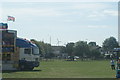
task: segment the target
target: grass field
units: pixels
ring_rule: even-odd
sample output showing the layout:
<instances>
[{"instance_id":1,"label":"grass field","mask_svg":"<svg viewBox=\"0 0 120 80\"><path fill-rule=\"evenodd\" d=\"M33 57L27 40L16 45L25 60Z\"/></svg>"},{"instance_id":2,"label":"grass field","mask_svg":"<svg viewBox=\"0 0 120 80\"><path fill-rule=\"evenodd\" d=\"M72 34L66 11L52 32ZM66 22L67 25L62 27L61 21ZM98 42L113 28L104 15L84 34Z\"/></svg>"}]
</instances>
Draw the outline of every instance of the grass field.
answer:
<instances>
[{"instance_id":1,"label":"grass field","mask_svg":"<svg viewBox=\"0 0 120 80\"><path fill-rule=\"evenodd\" d=\"M59 60L56 60L52 61L42 61L40 67L36 68L32 71L7 71L3 72L3 78L115 78L115 71L113 70L111 70L110 65L110 61L69 61Z\"/></svg>"}]
</instances>

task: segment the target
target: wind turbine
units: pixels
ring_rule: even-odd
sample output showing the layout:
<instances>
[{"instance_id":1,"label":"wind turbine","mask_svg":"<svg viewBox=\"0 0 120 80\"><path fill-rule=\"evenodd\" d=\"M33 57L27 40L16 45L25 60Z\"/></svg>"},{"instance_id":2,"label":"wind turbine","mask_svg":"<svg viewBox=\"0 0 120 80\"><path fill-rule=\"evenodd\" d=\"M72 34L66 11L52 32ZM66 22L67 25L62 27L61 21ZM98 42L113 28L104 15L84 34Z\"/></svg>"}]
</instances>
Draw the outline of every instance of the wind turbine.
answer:
<instances>
[{"instance_id":1,"label":"wind turbine","mask_svg":"<svg viewBox=\"0 0 120 80\"><path fill-rule=\"evenodd\" d=\"M57 40L57 44L59 47L59 43L62 41L59 41L58 37Z\"/></svg>"}]
</instances>

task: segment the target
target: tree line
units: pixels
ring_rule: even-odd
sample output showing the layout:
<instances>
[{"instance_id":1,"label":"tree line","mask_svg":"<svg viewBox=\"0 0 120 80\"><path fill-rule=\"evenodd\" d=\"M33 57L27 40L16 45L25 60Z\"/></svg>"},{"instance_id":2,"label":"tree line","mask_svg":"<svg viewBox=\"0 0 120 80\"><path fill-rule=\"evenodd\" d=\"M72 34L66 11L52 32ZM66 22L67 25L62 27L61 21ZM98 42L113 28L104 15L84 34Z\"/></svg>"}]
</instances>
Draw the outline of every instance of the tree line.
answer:
<instances>
[{"instance_id":1,"label":"tree line","mask_svg":"<svg viewBox=\"0 0 120 80\"><path fill-rule=\"evenodd\" d=\"M103 41L103 42L102 46L97 45L96 42L91 42L87 43L87 41L78 41L74 43L74 42L67 43L65 46L61 46L61 48L60 52L63 53L67 53L69 57L70 56L72 60L74 56L79 56L81 60L82 58L82 60L85 59L100 59L109 57L104 55L106 54L108 54L112 53L113 49L119 47L118 44L118 43L115 37L110 37L106 39ZM35 43L39 48L39 53L40 53L42 57L47 58L54 58L55 56L55 55L52 50L52 45L48 43L44 43L43 41L38 41L34 39L31 39L31 41Z\"/></svg>"}]
</instances>

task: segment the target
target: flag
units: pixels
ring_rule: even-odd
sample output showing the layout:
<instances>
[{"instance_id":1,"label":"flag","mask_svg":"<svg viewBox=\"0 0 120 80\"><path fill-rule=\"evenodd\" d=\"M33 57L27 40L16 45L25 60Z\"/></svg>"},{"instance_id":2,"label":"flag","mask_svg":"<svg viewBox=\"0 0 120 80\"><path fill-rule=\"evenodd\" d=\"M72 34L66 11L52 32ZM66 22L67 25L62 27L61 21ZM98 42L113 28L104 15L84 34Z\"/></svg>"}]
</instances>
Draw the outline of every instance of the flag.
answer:
<instances>
[{"instance_id":1,"label":"flag","mask_svg":"<svg viewBox=\"0 0 120 80\"><path fill-rule=\"evenodd\" d=\"M13 21L14 23L15 19L13 16L8 16L7 22L8 21Z\"/></svg>"}]
</instances>

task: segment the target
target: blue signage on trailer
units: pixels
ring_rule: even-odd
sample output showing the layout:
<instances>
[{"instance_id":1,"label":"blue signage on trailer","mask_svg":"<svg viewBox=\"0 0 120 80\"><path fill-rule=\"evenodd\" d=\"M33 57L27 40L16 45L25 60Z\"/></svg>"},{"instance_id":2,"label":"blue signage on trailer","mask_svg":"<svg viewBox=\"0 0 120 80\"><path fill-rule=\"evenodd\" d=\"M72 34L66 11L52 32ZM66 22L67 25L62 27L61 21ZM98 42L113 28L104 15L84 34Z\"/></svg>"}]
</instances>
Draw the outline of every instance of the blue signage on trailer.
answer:
<instances>
[{"instance_id":1,"label":"blue signage on trailer","mask_svg":"<svg viewBox=\"0 0 120 80\"><path fill-rule=\"evenodd\" d=\"M0 23L0 29L8 29L8 27L7 23Z\"/></svg>"}]
</instances>

